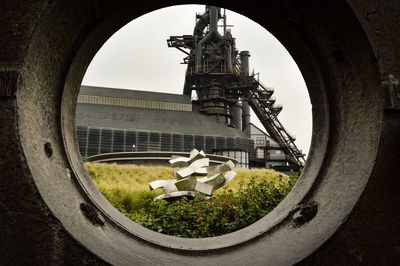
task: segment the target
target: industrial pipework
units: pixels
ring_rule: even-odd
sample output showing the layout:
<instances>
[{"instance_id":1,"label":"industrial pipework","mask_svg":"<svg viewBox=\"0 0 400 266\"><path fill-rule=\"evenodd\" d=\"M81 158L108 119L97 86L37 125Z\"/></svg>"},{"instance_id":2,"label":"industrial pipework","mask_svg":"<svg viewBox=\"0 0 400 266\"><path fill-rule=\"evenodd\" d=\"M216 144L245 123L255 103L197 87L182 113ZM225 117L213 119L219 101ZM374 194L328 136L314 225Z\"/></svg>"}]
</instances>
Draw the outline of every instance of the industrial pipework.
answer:
<instances>
[{"instance_id":1,"label":"industrial pipework","mask_svg":"<svg viewBox=\"0 0 400 266\"><path fill-rule=\"evenodd\" d=\"M213 6L207 6L204 13L196 16L197 20L196 24L194 28L193 35L171 36L168 42L169 47L175 47L186 53L187 57L183 59L188 65L183 93L189 95L195 90L197 97L197 101L200 111L208 115L213 115L224 118L224 122L229 125L242 129L241 117L233 117L242 114L236 109L241 108L241 104L237 104L239 97L248 91L257 87L256 82L248 78L248 71L242 71L238 52L235 48L235 41L226 25L226 14L221 15L221 9ZM223 24L223 33L218 32L219 27L218 23L222 18ZM248 70L248 57L245 64ZM190 53L183 50L188 48Z\"/></svg>"},{"instance_id":2,"label":"industrial pipework","mask_svg":"<svg viewBox=\"0 0 400 266\"><path fill-rule=\"evenodd\" d=\"M249 51L243 51L239 52L236 48L235 41L226 25L226 14L221 15L221 9L213 6L206 6L205 13L196 15L197 20L192 35L172 36L167 41L169 47L175 47L187 55L182 62L188 65L184 84L183 95L191 95L194 90L198 99L192 103L199 106L200 112L215 116L229 126L235 127L246 132L246 129L250 123L250 107L252 108L269 134L281 147L290 159L288 163L296 165L304 165L304 156L294 143L295 139L289 135L276 117L283 108L275 104L275 99L271 97L274 91L262 85L249 70ZM217 30L222 26L222 34ZM222 19L222 25L217 24Z\"/></svg>"}]
</instances>

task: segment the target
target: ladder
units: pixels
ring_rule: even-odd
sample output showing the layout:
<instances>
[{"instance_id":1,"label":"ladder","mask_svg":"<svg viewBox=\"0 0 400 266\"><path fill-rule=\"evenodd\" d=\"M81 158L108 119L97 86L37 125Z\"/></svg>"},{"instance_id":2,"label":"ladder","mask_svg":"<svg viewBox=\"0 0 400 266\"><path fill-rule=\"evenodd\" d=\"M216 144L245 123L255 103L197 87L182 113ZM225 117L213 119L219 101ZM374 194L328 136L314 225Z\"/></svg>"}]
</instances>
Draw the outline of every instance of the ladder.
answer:
<instances>
[{"instance_id":1,"label":"ladder","mask_svg":"<svg viewBox=\"0 0 400 266\"><path fill-rule=\"evenodd\" d=\"M277 116L282 109L282 105L276 105L274 97L272 97L274 90L271 88L266 87L257 80L257 86L252 90L248 91L246 98L249 104L270 136L274 139L283 150L287 156L290 164L304 166L305 160L305 155L298 148L295 143L295 138L289 134L278 119Z\"/></svg>"}]
</instances>

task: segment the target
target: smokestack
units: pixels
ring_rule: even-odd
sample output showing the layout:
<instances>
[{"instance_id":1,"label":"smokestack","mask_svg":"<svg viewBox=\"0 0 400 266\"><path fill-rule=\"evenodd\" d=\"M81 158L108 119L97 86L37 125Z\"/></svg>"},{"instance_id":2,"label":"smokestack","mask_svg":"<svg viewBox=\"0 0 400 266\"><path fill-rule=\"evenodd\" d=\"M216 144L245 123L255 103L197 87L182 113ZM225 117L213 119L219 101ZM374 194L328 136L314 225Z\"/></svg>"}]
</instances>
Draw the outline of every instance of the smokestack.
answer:
<instances>
[{"instance_id":1,"label":"smokestack","mask_svg":"<svg viewBox=\"0 0 400 266\"><path fill-rule=\"evenodd\" d=\"M236 104L231 106L230 107L230 113L232 116L232 120L231 120L233 124L238 130L242 130L242 105L241 100L238 100Z\"/></svg>"},{"instance_id":2,"label":"smokestack","mask_svg":"<svg viewBox=\"0 0 400 266\"><path fill-rule=\"evenodd\" d=\"M210 32L217 32L218 30L218 23L217 25L219 18L218 16L219 12L219 8L215 7L216 6L211 6L209 9L209 27Z\"/></svg>"},{"instance_id":3,"label":"smokestack","mask_svg":"<svg viewBox=\"0 0 400 266\"><path fill-rule=\"evenodd\" d=\"M246 130L250 123L250 107L247 100L243 99L242 102L242 131L246 131Z\"/></svg>"},{"instance_id":4,"label":"smokestack","mask_svg":"<svg viewBox=\"0 0 400 266\"><path fill-rule=\"evenodd\" d=\"M249 126L250 122L250 107L247 101L248 100L243 99L242 104L242 131L246 131L246 128ZM242 51L240 52L241 70L242 74L248 76L249 74L249 59L250 55L249 51Z\"/></svg>"},{"instance_id":5,"label":"smokestack","mask_svg":"<svg viewBox=\"0 0 400 266\"><path fill-rule=\"evenodd\" d=\"M242 73L248 76L249 74L249 59L250 55L249 51L241 51L240 53L241 69Z\"/></svg>"}]
</instances>

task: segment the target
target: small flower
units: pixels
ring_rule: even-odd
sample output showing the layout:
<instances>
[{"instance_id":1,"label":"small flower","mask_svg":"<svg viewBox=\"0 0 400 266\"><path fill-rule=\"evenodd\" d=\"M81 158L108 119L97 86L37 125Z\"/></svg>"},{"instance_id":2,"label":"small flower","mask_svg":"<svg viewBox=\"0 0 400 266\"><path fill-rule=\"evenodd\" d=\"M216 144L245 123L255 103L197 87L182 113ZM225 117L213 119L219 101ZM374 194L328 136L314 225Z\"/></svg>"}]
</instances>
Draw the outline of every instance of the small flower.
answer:
<instances>
[{"instance_id":1,"label":"small flower","mask_svg":"<svg viewBox=\"0 0 400 266\"><path fill-rule=\"evenodd\" d=\"M229 207L230 209L234 209L237 208L233 205L230 205Z\"/></svg>"},{"instance_id":2,"label":"small flower","mask_svg":"<svg viewBox=\"0 0 400 266\"><path fill-rule=\"evenodd\" d=\"M222 206L225 206L229 204L225 201L223 201L222 204Z\"/></svg>"}]
</instances>

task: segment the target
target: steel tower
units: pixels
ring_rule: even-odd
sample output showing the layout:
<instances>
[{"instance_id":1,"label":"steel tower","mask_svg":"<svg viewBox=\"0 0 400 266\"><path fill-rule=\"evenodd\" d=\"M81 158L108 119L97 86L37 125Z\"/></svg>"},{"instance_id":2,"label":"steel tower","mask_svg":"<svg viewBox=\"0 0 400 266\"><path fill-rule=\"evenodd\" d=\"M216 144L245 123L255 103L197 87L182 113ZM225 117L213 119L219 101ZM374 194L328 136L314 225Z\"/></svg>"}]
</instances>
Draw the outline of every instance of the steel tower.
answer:
<instances>
[{"instance_id":1,"label":"steel tower","mask_svg":"<svg viewBox=\"0 0 400 266\"><path fill-rule=\"evenodd\" d=\"M206 6L205 13L196 15L196 24L192 35L171 36L167 41L169 47L175 47L186 54L182 62L187 65L183 94L190 95L195 91L198 99L193 103L198 105L200 111L208 115L223 117L227 125L235 127L245 131L250 122L250 108L252 108L270 136L276 141L285 153L290 165L303 166L305 161L304 156L295 143L295 138L291 136L276 117L282 109L282 105L275 105L274 90L261 84L256 74L249 72L249 60L250 54L247 50L239 52L236 48L235 41L226 23L226 14L221 14L221 9L213 6ZM218 22L222 19L222 36L218 29Z\"/></svg>"}]
</instances>

